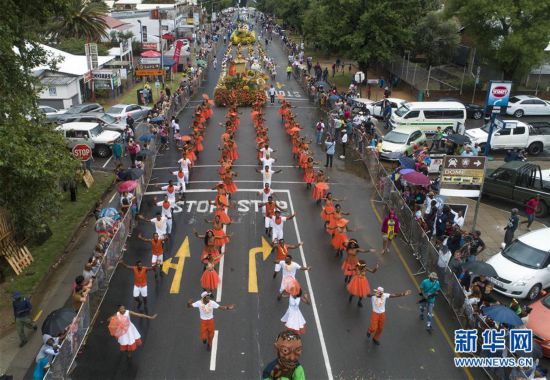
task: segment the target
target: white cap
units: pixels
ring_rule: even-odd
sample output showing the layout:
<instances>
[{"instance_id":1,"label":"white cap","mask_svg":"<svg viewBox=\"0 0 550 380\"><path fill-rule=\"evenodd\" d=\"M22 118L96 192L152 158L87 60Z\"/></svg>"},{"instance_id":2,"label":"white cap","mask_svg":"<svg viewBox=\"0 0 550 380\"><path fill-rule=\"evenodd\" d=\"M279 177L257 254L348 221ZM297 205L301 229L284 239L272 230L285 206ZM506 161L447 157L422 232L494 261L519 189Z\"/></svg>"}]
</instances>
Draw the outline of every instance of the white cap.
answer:
<instances>
[{"instance_id":1,"label":"white cap","mask_svg":"<svg viewBox=\"0 0 550 380\"><path fill-rule=\"evenodd\" d=\"M201 294L201 298L203 298L209 295L210 295L210 293L206 291L203 291Z\"/></svg>"},{"instance_id":2,"label":"white cap","mask_svg":"<svg viewBox=\"0 0 550 380\"><path fill-rule=\"evenodd\" d=\"M380 286L376 288L375 291L378 292L382 293L384 292L384 288Z\"/></svg>"}]
</instances>

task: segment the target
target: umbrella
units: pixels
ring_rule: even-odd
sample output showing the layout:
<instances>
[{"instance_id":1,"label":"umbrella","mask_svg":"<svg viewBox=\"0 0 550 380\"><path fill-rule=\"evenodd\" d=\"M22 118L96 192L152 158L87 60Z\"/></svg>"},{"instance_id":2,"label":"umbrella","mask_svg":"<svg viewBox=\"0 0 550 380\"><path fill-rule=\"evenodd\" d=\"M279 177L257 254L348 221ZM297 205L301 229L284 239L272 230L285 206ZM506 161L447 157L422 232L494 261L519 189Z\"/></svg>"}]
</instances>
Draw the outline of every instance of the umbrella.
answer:
<instances>
[{"instance_id":1,"label":"umbrella","mask_svg":"<svg viewBox=\"0 0 550 380\"><path fill-rule=\"evenodd\" d=\"M122 180L126 181L129 180L135 180L139 178L143 175L143 171L144 170L135 168L136 169L130 169L122 170L122 171L118 173L118 177Z\"/></svg>"},{"instance_id":2,"label":"umbrella","mask_svg":"<svg viewBox=\"0 0 550 380\"><path fill-rule=\"evenodd\" d=\"M412 169L415 168L415 163L414 159L411 158L406 156L403 156L399 158L399 162L402 167L404 168L408 168Z\"/></svg>"},{"instance_id":3,"label":"umbrella","mask_svg":"<svg viewBox=\"0 0 550 380\"><path fill-rule=\"evenodd\" d=\"M106 217L115 219L116 220L119 215L118 211L114 208L103 208L100 212L99 217L102 218Z\"/></svg>"},{"instance_id":4,"label":"umbrella","mask_svg":"<svg viewBox=\"0 0 550 380\"><path fill-rule=\"evenodd\" d=\"M111 230L113 227L115 223L114 219L109 217L103 217L99 219L98 219L95 224L95 231L99 233Z\"/></svg>"},{"instance_id":5,"label":"umbrella","mask_svg":"<svg viewBox=\"0 0 550 380\"><path fill-rule=\"evenodd\" d=\"M463 266L463 268L474 273L474 274L487 276L490 277L497 277L498 275L495 269L489 264L485 262L479 261L467 261Z\"/></svg>"},{"instance_id":6,"label":"umbrella","mask_svg":"<svg viewBox=\"0 0 550 380\"><path fill-rule=\"evenodd\" d=\"M139 141L144 142L149 142L155 138L155 136L156 135L148 133L150 134L143 134L143 135L139 137Z\"/></svg>"},{"instance_id":7,"label":"umbrella","mask_svg":"<svg viewBox=\"0 0 550 380\"><path fill-rule=\"evenodd\" d=\"M164 121L164 117L162 116L158 116L153 118L149 121L152 123L160 123Z\"/></svg>"},{"instance_id":8,"label":"umbrella","mask_svg":"<svg viewBox=\"0 0 550 380\"><path fill-rule=\"evenodd\" d=\"M468 136L464 135L456 134L446 135L446 139L457 144L458 145L462 145L469 144L472 142L471 141Z\"/></svg>"},{"instance_id":9,"label":"umbrella","mask_svg":"<svg viewBox=\"0 0 550 380\"><path fill-rule=\"evenodd\" d=\"M64 332L66 328L70 325L76 315L76 314L72 309L68 308L61 308L54 311L47 316L42 325L41 330L43 334L47 334L55 337Z\"/></svg>"},{"instance_id":10,"label":"umbrella","mask_svg":"<svg viewBox=\"0 0 550 380\"><path fill-rule=\"evenodd\" d=\"M430 184L430 179L425 175L419 172L410 172L412 173L405 174L401 177L405 180L412 185L427 186Z\"/></svg>"},{"instance_id":11,"label":"umbrella","mask_svg":"<svg viewBox=\"0 0 550 380\"><path fill-rule=\"evenodd\" d=\"M138 182L134 180L128 180L130 181L125 181L118 184L117 188L117 192L122 193L126 191L131 191L135 189L138 185Z\"/></svg>"},{"instance_id":12,"label":"umbrella","mask_svg":"<svg viewBox=\"0 0 550 380\"><path fill-rule=\"evenodd\" d=\"M492 319L496 322L506 324L513 327L517 327L523 324L520 317L510 308L504 305L496 305L494 306L484 307L481 312Z\"/></svg>"},{"instance_id":13,"label":"umbrella","mask_svg":"<svg viewBox=\"0 0 550 380\"><path fill-rule=\"evenodd\" d=\"M197 60L196 62L197 66L204 67L206 67L207 64L206 61L202 60Z\"/></svg>"},{"instance_id":14,"label":"umbrella","mask_svg":"<svg viewBox=\"0 0 550 380\"><path fill-rule=\"evenodd\" d=\"M398 173L402 175L410 173L415 172L415 170L410 168L404 168L406 169L401 169Z\"/></svg>"}]
</instances>

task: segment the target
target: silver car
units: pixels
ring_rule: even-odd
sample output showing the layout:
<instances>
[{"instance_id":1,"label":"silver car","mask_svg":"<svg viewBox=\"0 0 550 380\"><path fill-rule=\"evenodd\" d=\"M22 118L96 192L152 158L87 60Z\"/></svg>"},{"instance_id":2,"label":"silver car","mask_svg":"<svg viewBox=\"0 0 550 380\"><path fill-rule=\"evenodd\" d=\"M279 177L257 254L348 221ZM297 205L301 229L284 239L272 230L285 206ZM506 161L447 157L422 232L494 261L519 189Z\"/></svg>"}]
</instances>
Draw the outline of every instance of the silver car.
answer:
<instances>
[{"instance_id":1,"label":"silver car","mask_svg":"<svg viewBox=\"0 0 550 380\"><path fill-rule=\"evenodd\" d=\"M112 116L106 113L84 113L80 114L72 115L64 120L63 121L64 123L83 122L88 122L96 123L100 124L103 128L107 130L111 130L121 132L125 130L126 124L125 120L118 120Z\"/></svg>"},{"instance_id":2,"label":"silver car","mask_svg":"<svg viewBox=\"0 0 550 380\"><path fill-rule=\"evenodd\" d=\"M126 117L130 114L134 120L137 121L144 119L147 115L151 108L151 107L142 106L135 104L117 104L108 109L106 113L110 115L116 119L125 123Z\"/></svg>"}]
</instances>

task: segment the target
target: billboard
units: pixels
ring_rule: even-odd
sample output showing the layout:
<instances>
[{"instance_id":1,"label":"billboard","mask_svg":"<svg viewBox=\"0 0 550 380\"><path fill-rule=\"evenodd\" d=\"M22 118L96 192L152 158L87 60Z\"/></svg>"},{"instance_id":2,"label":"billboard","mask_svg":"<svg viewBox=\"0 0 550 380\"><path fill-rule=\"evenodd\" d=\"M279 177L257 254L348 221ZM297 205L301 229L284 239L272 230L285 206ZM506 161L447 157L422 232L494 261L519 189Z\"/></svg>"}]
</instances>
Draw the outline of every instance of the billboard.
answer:
<instances>
[{"instance_id":1,"label":"billboard","mask_svg":"<svg viewBox=\"0 0 550 380\"><path fill-rule=\"evenodd\" d=\"M504 81L490 81L488 91L487 93L486 106L492 106L507 107L511 91L512 82Z\"/></svg>"}]
</instances>

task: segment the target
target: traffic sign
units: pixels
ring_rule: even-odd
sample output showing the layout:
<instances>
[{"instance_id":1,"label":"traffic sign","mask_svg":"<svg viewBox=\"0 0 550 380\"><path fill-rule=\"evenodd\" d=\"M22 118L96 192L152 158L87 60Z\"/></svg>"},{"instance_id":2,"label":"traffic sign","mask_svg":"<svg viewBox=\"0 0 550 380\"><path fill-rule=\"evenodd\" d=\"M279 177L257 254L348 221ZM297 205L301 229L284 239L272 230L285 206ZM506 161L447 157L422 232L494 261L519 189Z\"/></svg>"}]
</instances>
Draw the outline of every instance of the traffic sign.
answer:
<instances>
[{"instance_id":1,"label":"traffic sign","mask_svg":"<svg viewBox=\"0 0 550 380\"><path fill-rule=\"evenodd\" d=\"M495 81L491 81L488 89L487 98L486 102L487 106L494 106L507 107L509 98L511 90L512 82Z\"/></svg>"},{"instance_id":2,"label":"traffic sign","mask_svg":"<svg viewBox=\"0 0 550 380\"><path fill-rule=\"evenodd\" d=\"M443 195L461 197L479 197L484 178L486 161L486 157L482 156L448 156L444 156L441 178L441 187L440 194Z\"/></svg>"},{"instance_id":3,"label":"traffic sign","mask_svg":"<svg viewBox=\"0 0 550 380\"><path fill-rule=\"evenodd\" d=\"M139 64L150 65L160 65L161 61L160 57L140 57L139 60Z\"/></svg>"},{"instance_id":4,"label":"traffic sign","mask_svg":"<svg viewBox=\"0 0 550 380\"><path fill-rule=\"evenodd\" d=\"M142 70L136 70L135 75L138 76L150 76L163 75L163 70L159 69L146 69Z\"/></svg>"},{"instance_id":5,"label":"traffic sign","mask_svg":"<svg viewBox=\"0 0 550 380\"><path fill-rule=\"evenodd\" d=\"M380 80L378 79L368 79L367 82L367 84L376 85L378 84Z\"/></svg>"},{"instance_id":6,"label":"traffic sign","mask_svg":"<svg viewBox=\"0 0 550 380\"><path fill-rule=\"evenodd\" d=\"M365 74L361 71L359 71L355 73L354 78L355 81L360 84L364 81L365 77Z\"/></svg>"},{"instance_id":7,"label":"traffic sign","mask_svg":"<svg viewBox=\"0 0 550 380\"><path fill-rule=\"evenodd\" d=\"M75 158L81 161L88 161L92 156L92 150L88 145L84 144L76 144L72 149L72 153Z\"/></svg>"}]
</instances>

